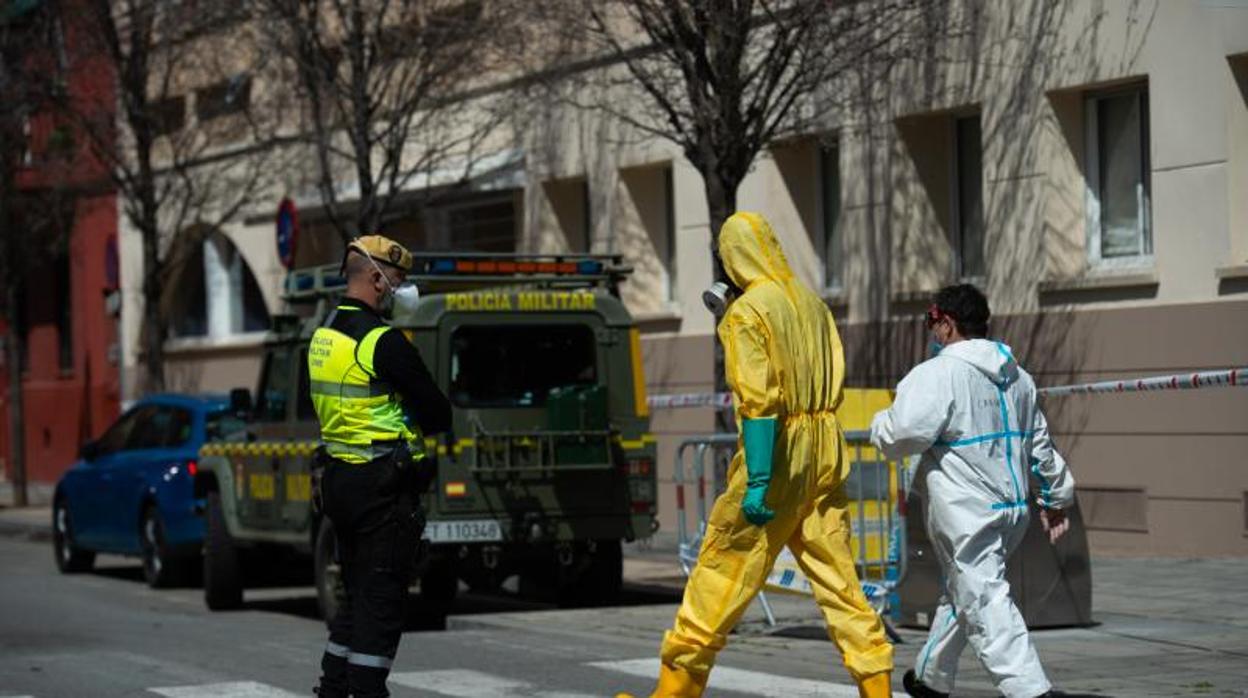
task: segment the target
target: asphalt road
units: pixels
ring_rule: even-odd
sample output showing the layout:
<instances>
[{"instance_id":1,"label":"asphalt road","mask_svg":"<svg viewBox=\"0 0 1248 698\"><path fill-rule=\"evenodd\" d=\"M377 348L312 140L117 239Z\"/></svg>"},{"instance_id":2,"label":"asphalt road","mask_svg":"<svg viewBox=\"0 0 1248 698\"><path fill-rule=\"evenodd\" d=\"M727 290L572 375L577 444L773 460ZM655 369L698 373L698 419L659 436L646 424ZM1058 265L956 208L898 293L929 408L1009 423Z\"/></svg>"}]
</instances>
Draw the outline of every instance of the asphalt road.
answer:
<instances>
[{"instance_id":1,"label":"asphalt road","mask_svg":"<svg viewBox=\"0 0 1248 698\"><path fill-rule=\"evenodd\" d=\"M270 698L311 694L326 633L314 615L315 601L310 588L249 590L246 610L214 614L204 607L199 589L151 590L144 585L136 561L103 556L91 574L66 576L55 571L49 544L0 538L0 696L64 697L171 696L178 698ZM614 628L610 616L628 611L617 608L564 611L503 597L468 597L458 601L447 631L421 631L417 613L403 639L390 684L394 696L429 696L579 698L583 696L611 696L621 689L646 696L652 687L660 629L670 618L677 598L672 591L649 591L632 586L624 602L634 604L628 628ZM857 696L848 686L815 681L828 675L817 665L790 677L763 670L769 663L748 657L717 672L715 695L802 695ZM652 616L651 629L637 630L636 611Z\"/></svg>"},{"instance_id":2,"label":"asphalt road","mask_svg":"<svg viewBox=\"0 0 1248 698\"><path fill-rule=\"evenodd\" d=\"M55 571L49 543L0 537L0 698L167 696L171 698L286 698L311 695L325 635L311 587L248 589L244 611L209 613L198 589L148 590L136 561L103 557L92 574L65 576ZM671 556L626 558L626 575L633 579L621 606L564 610L503 595L460 597L445 630L424 630L419 612L411 615L391 679L392 695L476 698L579 698L614 695L618 690L648 696L657 672L657 649L663 630L669 626L679 598L679 579L670 579ZM1095 562L1093 627L1038 631L1033 636L1050 678L1076 696L1248 696L1248 560L1105 560ZM757 606L752 607L717 662L708 696L816 696L852 698L857 695L809 599L771 596L782 627L767 629ZM965 654L959 673L958 696L997 696L972 654ZM893 685L900 695L900 672L914 663L925 633L903 628Z\"/></svg>"}]
</instances>

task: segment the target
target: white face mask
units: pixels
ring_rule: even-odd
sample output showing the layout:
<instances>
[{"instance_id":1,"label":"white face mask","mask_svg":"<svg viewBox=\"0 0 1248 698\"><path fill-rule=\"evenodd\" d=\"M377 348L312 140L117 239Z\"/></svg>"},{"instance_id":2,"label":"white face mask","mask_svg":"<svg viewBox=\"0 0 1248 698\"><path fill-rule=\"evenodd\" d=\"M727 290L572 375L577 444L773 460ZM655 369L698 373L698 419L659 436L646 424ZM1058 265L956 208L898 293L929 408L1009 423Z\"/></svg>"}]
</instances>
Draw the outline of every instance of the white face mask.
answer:
<instances>
[{"instance_id":1,"label":"white face mask","mask_svg":"<svg viewBox=\"0 0 1248 698\"><path fill-rule=\"evenodd\" d=\"M419 299L419 291L415 284L406 280L400 284L397 289L390 283L389 278L372 257L366 253L366 257L378 272L389 291L379 302L378 310L384 318L392 318L397 311L406 314L413 312Z\"/></svg>"}]
</instances>

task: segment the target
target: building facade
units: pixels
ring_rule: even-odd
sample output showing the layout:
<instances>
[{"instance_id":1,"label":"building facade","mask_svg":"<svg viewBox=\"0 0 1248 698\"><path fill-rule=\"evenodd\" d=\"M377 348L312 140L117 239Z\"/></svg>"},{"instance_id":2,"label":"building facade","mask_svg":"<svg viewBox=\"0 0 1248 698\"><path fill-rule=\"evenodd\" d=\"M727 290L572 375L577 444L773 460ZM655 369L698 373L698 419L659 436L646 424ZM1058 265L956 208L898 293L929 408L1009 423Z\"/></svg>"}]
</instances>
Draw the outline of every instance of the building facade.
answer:
<instances>
[{"instance_id":1,"label":"building facade","mask_svg":"<svg viewBox=\"0 0 1248 698\"><path fill-rule=\"evenodd\" d=\"M920 317L932 292L948 282L974 281L988 292L995 315L993 328L1043 386L1248 366L1248 9L1200 0L970 3L955 13L970 31L943 34L930 49L881 73L875 65L849 71L812 100L825 122L806 136L779 143L761 155L738 193L739 209L761 211L772 221L799 276L822 293L841 323L851 386L890 387L926 353ZM670 142L620 137L594 114L551 107L513 127L486 171L454 199L398 217L383 230L419 249L621 252L637 269L623 294L643 329L648 386L652 394L712 391L712 320L699 298L711 275L709 218L700 176ZM1074 467L1085 521L1095 551L1140 554L1248 554L1248 390L1210 390L1052 399L1045 403L1057 442ZM270 198L219 231L223 252L205 252L203 331L169 341L171 371L187 390L221 390L255 383L262 333L254 331L262 312L279 313L282 275L273 239L273 213L284 195L307 201L299 263L337 261L342 243L317 224L314 199L293 179L275 186ZM680 436L713 429L709 409L657 410L652 427L660 440L664 526L674 523L673 450ZM135 362L140 271L135 242L122 232L127 368Z\"/></svg>"},{"instance_id":2,"label":"building facade","mask_svg":"<svg viewBox=\"0 0 1248 698\"><path fill-rule=\"evenodd\" d=\"M104 168L65 120L48 108L28 115L27 153L18 164L15 179L19 197L14 229L2 233L21 240L20 249L17 313L5 322L5 340L18 343L19 365L4 364L0 377L5 387L0 396L0 453L4 456L3 480L13 481L10 384L14 371L20 371L25 470L30 502L47 502L56 479L77 459L79 445L100 435L117 416L122 395L120 382L121 348L117 341L120 305L117 241L119 211ZM27 56L52 73L61 42L79 42L81 27L65 18L72 16L68 11L53 18L33 17L50 9L31 2L28 16L14 20L32 25L22 31L48 30L52 39L46 55ZM63 75L63 87L71 95L106 92L101 104L110 104L108 82L97 80L106 62L92 59Z\"/></svg>"}]
</instances>

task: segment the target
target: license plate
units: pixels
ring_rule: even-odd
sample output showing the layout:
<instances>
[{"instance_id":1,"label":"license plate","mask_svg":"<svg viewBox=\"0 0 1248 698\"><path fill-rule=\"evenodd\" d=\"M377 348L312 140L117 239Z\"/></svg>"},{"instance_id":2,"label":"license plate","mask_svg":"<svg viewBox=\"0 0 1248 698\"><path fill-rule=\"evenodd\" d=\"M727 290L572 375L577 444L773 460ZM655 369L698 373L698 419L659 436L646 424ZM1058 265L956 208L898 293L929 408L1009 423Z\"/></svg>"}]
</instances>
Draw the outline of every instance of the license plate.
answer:
<instances>
[{"instance_id":1,"label":"license plate","mask_svg":"<svg viewBox=\"0 0 1248 698\"><path fill-rule=\"evenodd\" d=\"M460 521L431 521L427 523L424 533L423 538L433 543L498 542L502 541L502 527L498 520L464 520Z\"/></svg>"}]
</instances>

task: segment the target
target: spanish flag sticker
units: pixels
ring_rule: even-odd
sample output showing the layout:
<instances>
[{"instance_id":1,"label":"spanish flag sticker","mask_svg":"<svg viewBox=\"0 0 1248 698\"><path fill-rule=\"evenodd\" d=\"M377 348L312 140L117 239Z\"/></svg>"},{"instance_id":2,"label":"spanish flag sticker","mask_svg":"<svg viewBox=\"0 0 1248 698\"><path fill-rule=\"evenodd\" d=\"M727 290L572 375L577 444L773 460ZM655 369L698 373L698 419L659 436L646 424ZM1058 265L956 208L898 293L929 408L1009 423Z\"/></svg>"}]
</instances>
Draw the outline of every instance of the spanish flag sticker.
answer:
<instances>
[{"instance_id":1,"label":"spanish flag sticker","mask_svg":"<svg viewBox=\"0 0 1248 698\"><path fill-rule=\"evenodd\" d=\"M455 497L453 498L464 497L466 494L466 484L463 482L448 482L445 486L445 492L447 497Z\"/></svg>"}]
</instances>

